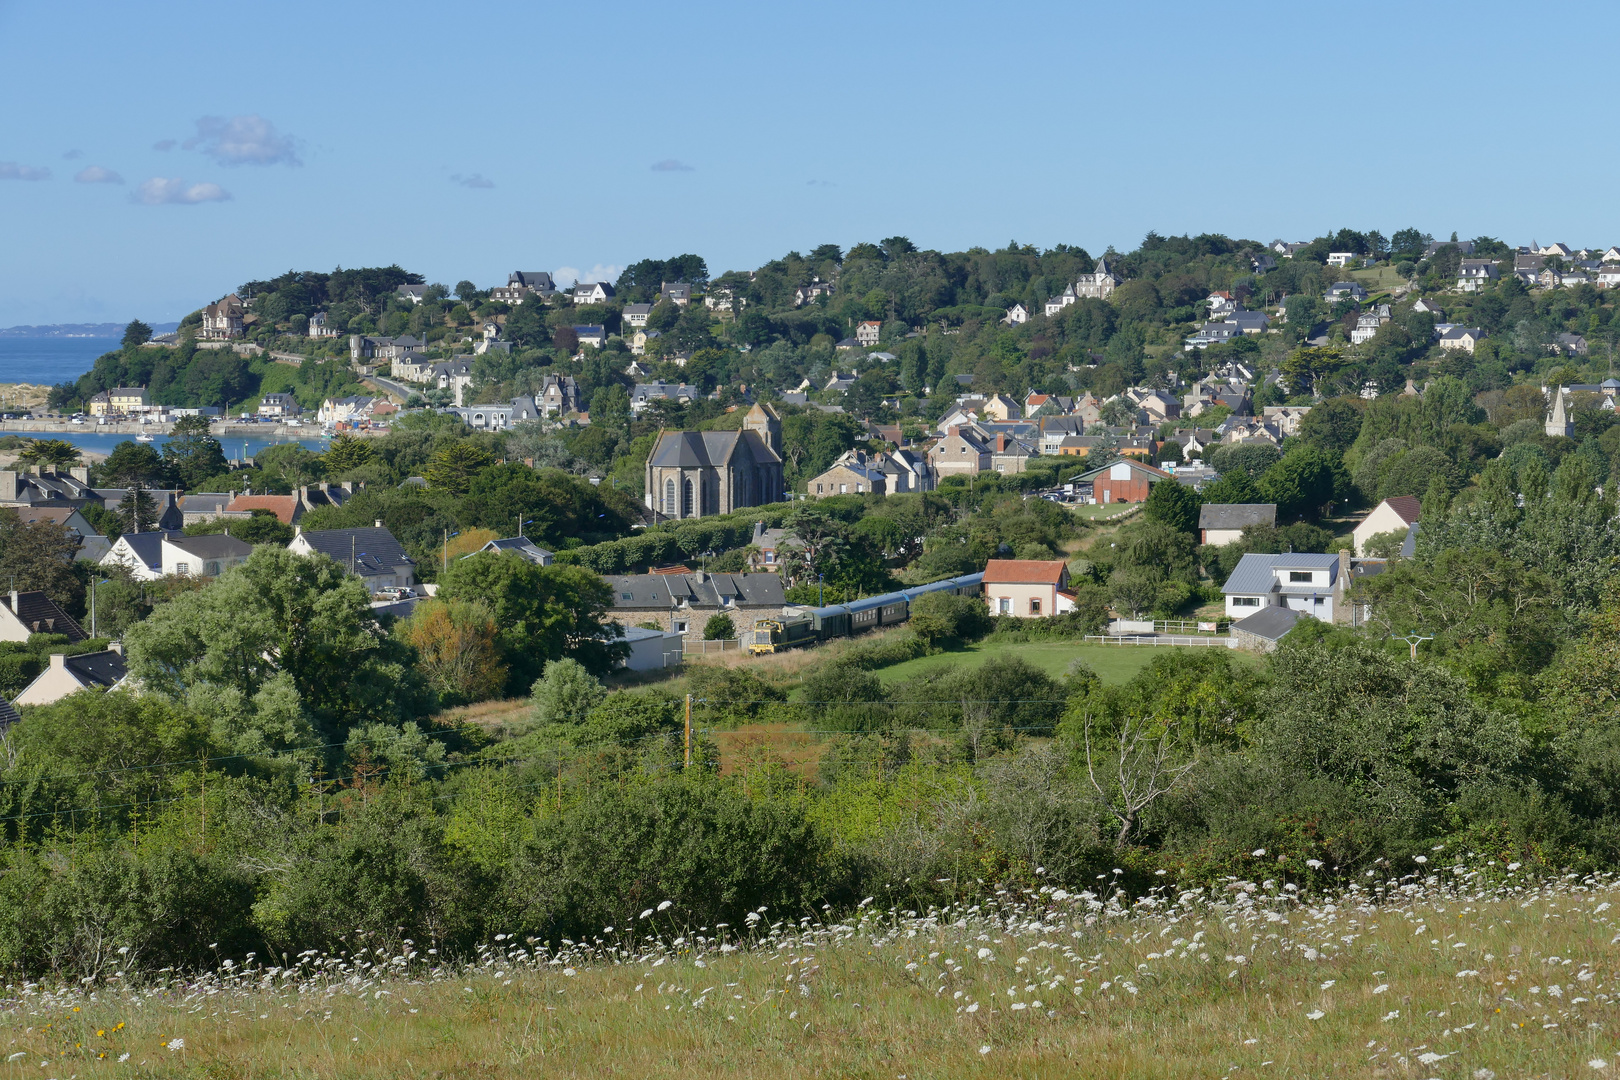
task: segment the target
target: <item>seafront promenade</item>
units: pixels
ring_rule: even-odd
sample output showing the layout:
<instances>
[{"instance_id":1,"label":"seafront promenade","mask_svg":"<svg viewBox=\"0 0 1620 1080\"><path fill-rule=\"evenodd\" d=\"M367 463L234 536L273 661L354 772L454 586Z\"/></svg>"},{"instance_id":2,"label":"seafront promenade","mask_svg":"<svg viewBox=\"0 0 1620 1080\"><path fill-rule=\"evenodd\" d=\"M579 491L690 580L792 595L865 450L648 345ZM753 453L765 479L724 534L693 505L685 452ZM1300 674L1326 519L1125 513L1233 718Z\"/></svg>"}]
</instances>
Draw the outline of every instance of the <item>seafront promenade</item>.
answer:
<instances>
[{"instance_id":1,"label":"seafront promenade","mask_svg":"<svg viewBox=\"0 0 1620 1080\"><path fill-rule=\"evenodd\" d=\"M24 419L0 421L0 433L34 436L57 434L68 435L119 435L133 437L142 434L160 436L172 434L173 423L141 423L132 421L102 422L87 418L83 423L74 423L67 419ZM305 422L298 426L267 423L245 424L217 421L210 424L210 433L222 441L247 437L259 440L287 439L292 440L316 438L321 434L320 424Z\"/></svg>"}]
</instances>

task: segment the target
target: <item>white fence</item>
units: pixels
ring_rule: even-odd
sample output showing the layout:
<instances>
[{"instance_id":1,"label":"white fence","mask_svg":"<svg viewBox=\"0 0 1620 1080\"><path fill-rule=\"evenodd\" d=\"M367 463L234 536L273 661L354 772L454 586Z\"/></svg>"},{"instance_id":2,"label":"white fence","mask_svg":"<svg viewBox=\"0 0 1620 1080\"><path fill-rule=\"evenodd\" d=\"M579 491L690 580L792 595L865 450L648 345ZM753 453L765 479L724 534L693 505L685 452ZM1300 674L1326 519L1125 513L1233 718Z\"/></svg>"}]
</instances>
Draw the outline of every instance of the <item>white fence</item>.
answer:
<instances>
[{"instance_id":1,"label":"white fence","mask_svg":"<svg viewBox=\"0 0 1620 1080\"><path fill-rule=\"evenodd\" d=\"M1236 647L1235 641L1230 636L1196 635L1172 635L1110 634L1108 635L1087 635L1084 640L1088 643L1122 645L1177 646Z\"/></svg>"}]
</instances>

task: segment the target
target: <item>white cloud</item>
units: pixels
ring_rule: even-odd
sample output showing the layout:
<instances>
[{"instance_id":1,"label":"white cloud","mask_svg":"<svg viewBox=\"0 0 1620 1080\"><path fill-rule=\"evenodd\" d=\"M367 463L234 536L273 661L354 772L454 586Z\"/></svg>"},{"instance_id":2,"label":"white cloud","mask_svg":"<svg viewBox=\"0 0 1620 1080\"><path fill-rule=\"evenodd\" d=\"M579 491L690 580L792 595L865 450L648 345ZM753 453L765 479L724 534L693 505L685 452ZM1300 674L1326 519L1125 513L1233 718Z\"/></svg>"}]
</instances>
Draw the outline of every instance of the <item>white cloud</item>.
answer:
<instances>
[{"instance_id":1,"label":"white cloud","mask_svg":"<svg viewBox=\"0 0 1620 1080\"><path fill-rule=\"evenodd\" d=\"M153 144L153 149L162 152L167 152L172 150L179 143L174 139L163 139Z\"/></svg>"},{"instance_id":2,"label":"white cloud","mask_svg":"<svg viewBox=\"0 0 1620 1080\"><path fill-rule=\"evenodd\" d=\"M75 160L83 156L82 150L73 149L63 153L62 157L65 160Z\"/></svg>"},{"instance_id":3,"label":"white cloud","mask_svg":"<svg viewBox=\"0 0 1620 1080\"><path fill-rule=\"evenodd\" d=\"M451 181L464 187L480 189L490 189L496 186L493 181L477 173L468 175L456 174L451 176Z\"/></svg>"},{"instance_id":4,"label":"white cloud","mask_svg":"<svg viewBox=\"0 0 1620 1080\"><path fill-rule=\"evenodd\" d=\"M695 171L695 167L676 159L665 159L654 163L650 167L651 171L667 172Z\"/></svg>"},{"instance_id":5,"label":"white cloud","mask_svg":"<svg viewBox=\"0 0 1620 1080\"><path fill-rule=\"evenodd\" d=\"M0 180L13 180L36 181L48 179L51 174L49 168L34 167L23 165L13 162L0 162Z\"/></svg>"},{"instance_id":6,"label":"white cloud","mask_svg":"<svg viewBox=\"0 0 1620 1080\"><path fill-rule=\"evenodd\" d=\"M278 133L273 124L256 113L227 118L214 116L200 118L196 123L198 135L185 141L183 148L200 150L226 166L285 164L298 167L302 163L297 154L298 139Z\"/></svg>"},{"instance_id":7,"label":"white cloud","mask_svg":"<svg viewBox=\"0 0 1620 1080\"><path fill-rule=\"evenodd\" d=\"M553 271L553 278L559 288L568 288L579 282L601 282L614 283L623 270L624 266L608 264L597 264L582 273L579 269L569 266L560 267Z\"/></svg>"},{"instance_id":8,"label":"white cloud","mask_svg":"<svg viewBox=\"0 0 1620 1080\"><path fill-rule=\"evenodd\" d=\"M189 204L225 201L231 198L230 194L214 183L203 183L189 184L181 178L154 177L140 184L131 197L135 201L146 205Z\"/></svg>"},{"instance_id":9,"label":"white cloud","mask_svg":"<svg viewBox=\"0 0 1620 1080\"><path fill-rule=\"evenodd\" d=\"M100 183L121 184L125 182L117 172L98 165L93 165L85 168L75 175L74 180L81 183Z\"/></svg>"}]
</instances>

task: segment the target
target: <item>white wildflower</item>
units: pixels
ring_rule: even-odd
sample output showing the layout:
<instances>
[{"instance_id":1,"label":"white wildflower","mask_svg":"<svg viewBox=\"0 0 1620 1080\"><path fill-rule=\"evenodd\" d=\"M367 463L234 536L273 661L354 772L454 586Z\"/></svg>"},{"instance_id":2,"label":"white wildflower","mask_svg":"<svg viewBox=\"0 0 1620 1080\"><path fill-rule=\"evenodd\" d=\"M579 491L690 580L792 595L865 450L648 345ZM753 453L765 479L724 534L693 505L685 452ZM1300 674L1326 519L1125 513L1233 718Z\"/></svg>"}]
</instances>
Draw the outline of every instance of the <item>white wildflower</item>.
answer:
<instances>
[{"instance_id":1,"label":"white wildflower","mask_svg":"<svg viewBox=\"0 0 1620 1080\"><path fill-rule=\"evenodd\" d=\"M1313 1021L1316 1020L1321 1019L1325 1014L1322 1010L1316 1009L1306 1014L1306 1018Z\"/></svg>"},{"instance_id":2,"label":"white wildflower","mask_svg":"<svg viewBox=\"0 0 1620 1080\"><path fill-rule=\"evenodd\" d=\"M1331 980L1331 979L1322 983L1320 988L1323 990L1327 990L1332 988L1336 984L1336 980Z\"/></svg>"},{"instance_id":3,"label":"white wildflower","mask_svg":"<svg viewBox=\"0 0 1620 1080\"><path fill-rule=\"evenodd\" d=\"M658 905L656 910L659 912L663 912L673 906L673 901L669 900L665 900Z\"/></svg>"},{"instance_id":4,"label":"white wildflower","mask_svg":"<svg viewBox=\"0 0 1620 1080\"><path fill-rule=\"evenodd\" d=\"M183 1038L177 1038L169 1041L166 1045L170 1051L181 1050L185 1049L185 1042Z\"/></svg>"},{"instance_id":5,"label":"white wildflower","mask_svg":"<svg viewBox=\"0 0 1620 1080\"><path fill-rule=\"evenodd\" d=\"M1372 993L1376 995L1381 994L1389 990L1389 984L1380 984L1373 989Z\"/></svg>"},{"instance_id":6,"label":"white wildflower","mask_svg":"<svg viewBox=\"0 0 1620 1080\"><path fill-rule=\"evenodd\" d=\"M1266 849L1262 848L1252 851L1252 857L1262 857L1266 855Z\"/></svg>"},{"instance_id":7,"label":"white wildflower","mask_svg":"<svg viewBox=\"0 0 1620 1080\"><path fill-rule=\"evenodd\" d=\"M989 1044L981 1045L978 1052L982 1055L986 1055L990 1053L992 1048Z\"/></svg>"},{"instance_id":8,"label":"white wildflower","mask_svg":"<svg viewBox=\"0 0 1620 1080\"><path fill-rule=\"evenodd\" d=\"M1600 1070L1606 1068L1607 1064L1606 1060L1599 1058L1594 1058L1587 1062L1589 1067Z\"/></svg>"}]
</instances>

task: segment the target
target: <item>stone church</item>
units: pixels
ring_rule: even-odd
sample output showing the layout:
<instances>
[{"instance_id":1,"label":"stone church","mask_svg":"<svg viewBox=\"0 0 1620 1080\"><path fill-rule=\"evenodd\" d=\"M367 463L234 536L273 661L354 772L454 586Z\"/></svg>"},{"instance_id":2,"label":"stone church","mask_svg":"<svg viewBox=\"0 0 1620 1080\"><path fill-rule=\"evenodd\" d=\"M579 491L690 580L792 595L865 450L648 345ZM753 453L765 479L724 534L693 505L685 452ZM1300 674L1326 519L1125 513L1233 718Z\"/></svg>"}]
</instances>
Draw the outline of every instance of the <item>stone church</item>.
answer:
<instances>
[{"instance_id":1,"label":"stone church","mask_svg":"<svg viewBox=\"0 0 1620 1080\"><path fill-rule=\"evenodd\" d=\"M781 419L769 405L757 404L746 415L741 431L661 431L648 459L645 477L645 505L668 518L686 518L729 513L735 510L782 500L785 496L781 447Z\"/></svg>"}]
</instances>

